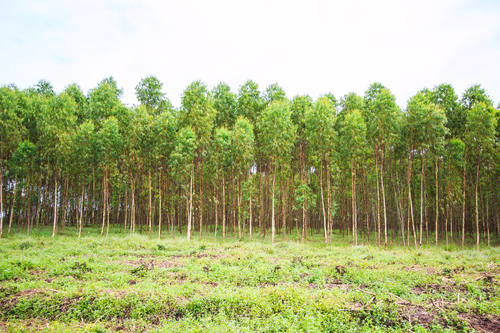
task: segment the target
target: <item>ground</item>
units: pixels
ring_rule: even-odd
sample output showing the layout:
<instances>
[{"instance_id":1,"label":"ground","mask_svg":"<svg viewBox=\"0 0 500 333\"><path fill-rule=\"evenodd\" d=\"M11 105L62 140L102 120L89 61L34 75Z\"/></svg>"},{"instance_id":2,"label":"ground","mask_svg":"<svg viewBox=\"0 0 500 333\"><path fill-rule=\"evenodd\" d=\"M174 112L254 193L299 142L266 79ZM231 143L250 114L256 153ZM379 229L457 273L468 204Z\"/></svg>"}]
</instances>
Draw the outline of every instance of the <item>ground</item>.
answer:
<instances>
[{"instance_id":1,"label":"ground","mask_svg":"<svg viewBox=\"0 0 500 333\"><path fill-rule=\"evenodd\" d=\"M53 239L46 233L27 235L16 234L0 240L0 331L11 332L31 331L54 332L287 332L500 332L500 248L484 247L479 251L452 245L447 252L443 246L426 245L421 249L392 245L387 251L375 245L351 246L347 238L335 234L332 243L326 246L318 234L304 244L291 239L274 243L260 239L236 241L231 237L214 241L212 235L186 242L183 235L173 238L166 234L160 241L152 235L121 235L117 230L103 238L89 228L79 240L71 229Z\"/></svg>"}]
</instances>

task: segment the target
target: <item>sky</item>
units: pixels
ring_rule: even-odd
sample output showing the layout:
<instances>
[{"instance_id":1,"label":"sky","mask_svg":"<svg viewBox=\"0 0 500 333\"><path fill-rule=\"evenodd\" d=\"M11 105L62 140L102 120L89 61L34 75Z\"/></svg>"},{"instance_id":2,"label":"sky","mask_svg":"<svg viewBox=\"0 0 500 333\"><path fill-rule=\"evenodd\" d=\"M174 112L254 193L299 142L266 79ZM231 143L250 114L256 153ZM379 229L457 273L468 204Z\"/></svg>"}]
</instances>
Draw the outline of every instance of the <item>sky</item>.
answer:
<instances>
[{"instance_id":1,"label":"sky","mask_svg":"<svg viewBox=\"0 0 500 333\"><path fill-rule=\"evenodd\" d=\"M235 93L247 79L255 80L262 92L269 84L278 83L290 98L298 94L309 94L313 99L330 91L338 98L350 92L363 94L371 83L380 82L393 91L400 107L405 108L407 100L419 90L443 83L452 84L459 96L472 84L481 83L497 106L500 100L500 1L431 0L409 1L394 0L308 1L279 0L226 1L186 0L154 1L116 0L54 1L0 0L0 85L12 83L23 89L34 85L41 79L49 80L58 92L75 81L86 92L106 77L113 76L124 91L122 101L129 105L138 104L135 94L135 87L143 77L154 75L164 84L163 91L177 108L183 91L192 81L201 80L211 89L221 81L228 83Z\"/></svg>"}]
</instances>

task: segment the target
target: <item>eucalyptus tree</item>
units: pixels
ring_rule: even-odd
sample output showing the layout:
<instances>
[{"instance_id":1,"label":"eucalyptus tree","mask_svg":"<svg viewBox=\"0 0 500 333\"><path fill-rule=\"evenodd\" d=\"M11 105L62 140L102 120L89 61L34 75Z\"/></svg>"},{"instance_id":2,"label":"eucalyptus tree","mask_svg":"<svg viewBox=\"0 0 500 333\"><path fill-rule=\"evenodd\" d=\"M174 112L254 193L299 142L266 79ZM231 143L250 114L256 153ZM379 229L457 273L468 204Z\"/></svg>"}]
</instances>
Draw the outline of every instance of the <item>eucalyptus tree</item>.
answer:
<instances>
[{"instance_id":1,"label":"eucalyptus tree","mask_svg":"<svg viewBox=\"0 0 500 333\"><path fill-rule=\"evenodd\" d=\"M384 181L384 158L387 147L391 145L398 129L400 117L400 111L395 101L395 96L388 90L378 83L374 83L369 88L365 94L366 108L366 116L368 125L367 130L369 134L368 138L374 146L376 160L379 165L376 169L380 168L380 174L384 222L384 240L386 250L387 248L387 214ZM378 222L378 237L380 246L381 229L380 221ZM380 155L380 162L378 163L378 155Z\"/></svg>"},{"instance_id":2,"label":"eucalyptus tree","mask_svg":"<svg viewBox=\"0 0 500 333\"><path fill-rule=\"evenodd\" d=\"M237 109L237 115L246 117L255 127L257 123L261 113L265 105L263 98L261 97L258 84L250 80L248 80L240 87L238 92Z\"/></svg>"},{"instance_id":3,"label":"eucalyptus tree","mask_svg":"<svg viewBox=\"0 0 500 333\"><path fill-rule=\"evenodd\" d=\"M240 184L243 178L247 178L249 171L254 159L254 143L255 139L252 125L246 118L239 116L231 133L231 153L232 167L234 171L236 179L238 215L238 237L240 240L242 236L241 233L241 197L242 197ZM244 179L246 182L248 179Z\"/></svg>"},{"instance_id":4,"label":"eucalyptus tree","mask_svg":"<svg viewBox=\"0 0 500 333\"><path fill-rule=\"evenodd\" d=\"M471 86L463 93L461 101L462 107L466 110L471 110L476 104L480 103L484 103L488 107L493 107L493 102L489 96L486 92L484 88L482 88L480 84L475 84Z\"/></svg>"},{"instance_id":5,"label":"eucalyptus tree","mask_svg":"<svg viewBox=\"0 0 500 333\"><path fill-rule=\"evenodd\" d=\"M263 157L267 158L271 167L273 176L272 183L272 218L271 222L272 232L272 241L274 244L275 236L275 185L278 166L282 171L289 161L291 150L295 141L296 133L296 128L291 119L290 103L279 101L273 103L264 109L259 120L259 125L260 131L259 133Z\"/></svg>"},{"instance_id":6,"label":"eucalyptus tree","mask_svg":"<svg viewBox=\"0 0 500 333\"><path fill-rule=\"evenodd\" d=\"M78 232L78 236L81 237L83 210L84 194L87 180L86 177L91 171L91 167L95 152L94 149L97 145L96 139L95 126L91 120L87 120L79 126L73 141L73 154L72 158L74 161L74 167L77 174L78 182L81 188L81 192L79 202L79 216L77 224Z\"/></svg>"},{"instance_id":7,"label":"eucalyptus tree","mask_svg":"<svg viewBox=\"0 0 500 333\"><path fill-rule=\"evenodd\" d=\"M452 85L443 83L443 84L434 87L428 96L431 102L437 105L445 112L446 118L446 127L448 128L449 132L452 137L460 137L463 131L465 124L465 114L462 109L457 96Z\"/></svg>"},{"instance_id":8,"label":"eucalyptus tree","mask_svg":"<svg viewBox=\"0 0 500 333\"><path fill-rule=\"evenodd\" d=\"M166 94L162 92L163 83L154 76L149 76L142 79L135 88L135 94L137 98L141 103L142 108L136 109L137 115L138 125L141 129L139 132L139 141L142 164L147 171L148 179L148 229L150 235L152 228L152 199L151 170L156 166L159 156L156 155L158 143L157 136L153 129L156 117L164 110L168 111L172 109L170 101L166 98Z\"/></svg>"},{"instance_id":9,"label":"eucalyptus tree","mask_svg":"<svg viewBox=\"0 0 500 333\"><path fill-rule=\"evenodd\" d=\"M196 136L196 147L197 147L195 163L195 167L198 171L199 177L199 234L202 237L203 213L203 159L206 154L206 148L211 136L213 129L216 114L210 94L205 84L200 81L193 82L185 89L181 98L182 110L180 122L180 127L191 127Z\"/></svg>"},{"instance_id":10,"label":"eucalyptus tree","mask_svg":"<svg viewBox=\"0 0 500 333\"><path fill-rule=\"evenodd\" d=\"M83 92L80 86L74 83L66 87L64 91L73 99L76 105L75 115L76 117L76 125L80 125L85 122L88 118L88 101L89 103L88 97Z\"/></svg>"},{"instance_id":11,"label":"eucalyptus tree","mask_svg":"<svg viewBox=\"0 0 500 333\"><path fill-rule=\"evenodd\" d=\"M166 110L161 112L159 116L155 118L153 129L154 136L157 140L155 145L156 153L161 162L161 169L162 171L159 176L161 181L163 173L167 186L166 196L168 193L168 162L173 149L173 144L175 140L176 128L176 124L174 119L170 110ZM159 219L158 223L159 227L159 239L161 239L162 221L162 187L160 184L159 189Z\"/></svg>"},{"instance_id":12,"label":"eucalyptus tree","mask_svg":"<svg viewBox=\"0 0 500 333\"><path fill-rule=\"evenodd\" d=\"M267 87L263 93L263 100L266 106L268 106L272 103L278 101L287 101L286 93L285 92L277 83L273 83Z\"/></svg>"},{"instance_id":13,"label":"eucalyptus tree","mask_svg":"<svg viewBox=\"0 0 500 333\"><path fill-rule=\"evenodd\" d=\"M150 111L153 109L148 109L146 105L142 105L134 109L135 115L135 125L137 128L137 143L139 147L138 152L139 152L140 166L144 168L147 172L148 200L148 204L147 221L149 234L151 234L152 228L152 182L151 171L156 163L157 157L155 153L157 149L156 147L158 143L158 138L154 132L154 124L155 120L152 113Z\"/></svg>"},{"instance_id":14,"label":"eucalyptus tree","mask_svg":"<svg viewBox=\"0 0 500 333\"><path fill-rule=\"evenodd\" d=\"M328 243L327 214L326 214L324 193L323 178L323 173L326 165L327 174L327 178L329 177L328 170L333 158L334 145L337 134L334 127L335 121L335 109L331 100L325 97L320 97L309 110L306 114L306 133L311 149L311 154L319 171L319 176L321 200L321 206L323 214L323 222L325 242Z\"/></svg>"},{"instance_id":15,"label":"eucalyptus tree","mask_svg":"<svg viewBox=\"0 0 500 333\"><path fill-rule=\"evenodd\" d=\"M124 112L123 106L121 105L120 98L123 93L123 91L117 87L116 81L112 77L101 80L97 87L90 90L88 94L88 106L89 118L94 121L94 124L99 128L102 121L108 117L113 116L118 119L121 117L120 113Z\"/></svg>"},{"instance_id":16,"label":"eucalyptus tree","mask_svg":"<svg viewBox=\"0 0 500 333\"><path fill-rule=\"evenodd\" d=\"M231 160L231 141L232 135L231 131L224 127L216 128L209 150L209 169L211 169L213 177L212 179L215 187L215 223L214 240L217 240L218 222L219 187L221 179L222 181L222 236L225 240L226 230L226 177L229 171Z\"/></svg>"},{"instance_id":17,"label":"eucalyptus tree","mask_svg":"<svg viewBox=\"0 0 500 333\"><path fill-rule=\"evenodd\" d=\"M357 218L357 206L356 183L356 175L357 165L363 153L363 148L366 144L366 125L361 113L358 109L354 109L345 115L341 125L340 138L339 137L340 143L342 158L350 161L351 174L352 210L352 228L353 244L358 245Z\"/></svg>"},{"instance_id":18,"label":"eucalyptus tree","mask_svg":"<svg viewBox=\"0 0 500 333\"><path fill-rule=\"evenodd\" d=\"M109 227L109 213L110 207L109 197L109 177L110 169L114 168L122 148L122 138L118 122L115 117L111 116L102 121L101 127L96 134L96 137L98 141L100 150L100 157L101 167L103 171L103 212L101 233L101 237L104 232L105 223L107 220L107 227L106 236L108 235Z\"/></svg>"},{"instance_id":19,"label":"eucalyptus tree","mask_svg":"<svg viewBox=\"0 0 500 333\"><path fill-rule=\"evenodd\" d=\"M166 94L162 92L163 83L154 76L148 76L148 77L141 79L139 83L135 88L136 97L140 101L142 105L145 105L149 113L153 114L157 110L161 107L162 103L164 103Z\"/></svg>"},{"instance_id":20,"label":"eucalyptus tree","mask_svg":"<svg viewBox=\"0 0 500 333\"><path fill-rule=\"evenodd\" d=\"M477 103L484 103L486 107L492 107L493 103L484 89L480 85L476 84L469 87L462 95L461 104L464 115L463 118L463 130L461 134L461 137L464 141L466 147L465 152L463 170L463 177L462 216L462 246L466 245L465 244L465 227L466 193L466 180L467 162L467 158L470 157L470 150L468 146L468 141L466 137L466 133L468 132L467 125L467 120L468 114Z\"/></svg>"},{"instance_id":21,"label":"eucalyptus tree","mask_svg":"<svg viewBox=\"0 0 500 333\"><path fill-rule=\"evenodd\" d=\"M51 168L54 174L54 201L53 230L52 237L54 237L56 232L57 214L58 182L58 172L63 161L68 158L71 147L71 137L76 121L76 104L72 98L65 92L49 98L47 108L42 109L41 119L39 124L42 135L40 141L44 148L43 154L45 155L45 159Z\"/></svg>"},{"instance_id":22,"label":"eucalyptus tree","mask_svg":"<svg viewBox=\"0 0 500 333\"><path fill-rule=\"evenodd\" d=\"M8 159L11 154L17 147L21 141L23 136L23 132L22 119L18 116L19 112L18 108L20 91L14 86L2 86L0 89L0 238L2 237L3 231L4 208L3 204L4 200L3 195L3 189L4 185L3 181L4 167L4 160Z\"/></svg>"},{"instance_id":23,"label":"eucalyptus tree","mask_svg":"<svg viewBox=\"0 0 500 333\"><path fill-rule=\"evenodd\" d=\"M189 241L191 237L192 213L193 182L194 174L194 157L197 146L196 133L189 127L183 127L178 132L176 136L174 148L171 155L170 164L174 174L180 182L184 190L186 201L187 231L187 240Z\"/></svg>"},{"instance_id":24,"label":"eucalyptus tree","mask_svg":"<svg viewBox=\"0 0 500 333\"><path fill-rule=\"evenodd\" d=\"M480 235L479 230L478 194L479 178L481 160L486 160L493 151L495 136L496 121L493 108L489 105L483 102L476 102L467 114L466 129L465 138L466 146L471 152L471 157L476 156L476 173L475 196L476 239L477 250L479 250Z\"/></svg>"},{"instance_id":25,"label":"eucalyptus tree","mask_svg":"<svg viewBox=\"0 0 500 333\"><path fill-rule=\"evenodd\" d=\"M444 156L447 163L446 190L446 208L445 229L446 245L448 250L449 242L448 230L450 230L450 235L453 242L453 208L455 193L460 193L460 171L462 170L464 162L465 146L464 142L458 138L452 138L446 142L446 147Z\"/></svg>"},{"instance_id":26,"label":"eucalyptus tree","mask_svg":"<svg viewBox=\"0 0 500 333\"><path fill-rule=\"evenodd\" d=\"M306 133L306 114L308 114L309 110L313 105L313 99L308 95L303 95L301 96L297 95L292 100L290 108L291 110L291 118L293 123L297 128L297 139L299 147L300 173L300 190L297 194L298 202L300 203L302 211L302 239L307 240L307 208L309 201L307 200L310 189L307 183L307 156L306 149L308 141Z\"/></svg>"},{"instance_id":27,"label":"eucalyptus tree","mask_svg":"<svg viewBox=\"0 0 500 333\"><path fill-rule=\"evenodd\" d=\"M213 88L212 92L213 100L213 106L217 113L215 123L215 127L221 127L232 128L234 123L236 119L237 109L237 95L231 91L231 89L228 84L224 82L220 82L217 86Z\"/></svg>"},{"instance_id":28,"label":"eucalyptus tree","mask_svg":"<svg viewBox=\"0 0 500 333\"><path fill-rule=\"evenodd\" d=\"M440 149L444 143L444 137L448 132L445 126L446 118L444 111L438 106L430 101L423 92L419 92L409 100L403 129L409 151L408 164L408 198L409 212L411 220L416 247L417 245L415 226L413 212L413 202L411 192L411 170L411 161L416 150L420 152L421 158L421 187L420 210L420 231L419 244L422 245L423 229L424 197L425 159L428 151L433 151L436 162L436 173L438 170L438 161ZM436 189L436 213L438 213L438 186ZM436 243L437 241L437 233L438 221L436 217ZM438 179L436 174L436 183Z\"/></svg>"},{"instance_id":29,"label":"eucalyptus tree","mask_svg":"<svg viewBox=\"0 0 500 333\"><path fill-rule=\"evenodd\" d=\"M42 79L35 85L34 89L36 94L43 96L50 97L55 96L56 94L51 83L48 81L44 79Z\"/></svg>"}]
</instances>

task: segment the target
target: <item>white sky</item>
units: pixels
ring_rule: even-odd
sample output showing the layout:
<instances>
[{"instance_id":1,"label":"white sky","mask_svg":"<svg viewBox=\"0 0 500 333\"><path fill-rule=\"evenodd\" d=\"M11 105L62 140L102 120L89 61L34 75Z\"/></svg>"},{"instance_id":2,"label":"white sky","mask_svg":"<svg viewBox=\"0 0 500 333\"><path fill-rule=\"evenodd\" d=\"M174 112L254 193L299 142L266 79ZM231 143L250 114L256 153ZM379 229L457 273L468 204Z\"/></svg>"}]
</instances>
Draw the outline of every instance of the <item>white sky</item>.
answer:
<instances>
[{"instance_id":1,"label":"white sky","mask_svg":"<svg viewBox=\"0 0 500 333\"><path fill-rule=\"evenodd\" d=\"M362 94L371 83L379 81L393 91L400 106L405 107L408 98L424 87L430 87L445 82L453 85L459 97L470 84L480 83L497 105L500 101L500 1L421 0L417 1L387 0L345 1L237 1L131 1L66 1L16 1L0 0L0 85L14 83L21 88L31 86L43 78L49 80L57 91L76 81L86 93L105 77L113 76L124 90L123 102L136 105L134 88L142 77L155 74L164 84L164 90L175 106L179 106L181 93L189 83L199 79L206 83L210 89L220 81L226 81L235 92L249 78L259 84L261 91L269 84L276 82L283 87L289 97L299 94L309 94L316 99L322 93L333 92L337 98L351 91Z\"/></svg>"}]
</instances>

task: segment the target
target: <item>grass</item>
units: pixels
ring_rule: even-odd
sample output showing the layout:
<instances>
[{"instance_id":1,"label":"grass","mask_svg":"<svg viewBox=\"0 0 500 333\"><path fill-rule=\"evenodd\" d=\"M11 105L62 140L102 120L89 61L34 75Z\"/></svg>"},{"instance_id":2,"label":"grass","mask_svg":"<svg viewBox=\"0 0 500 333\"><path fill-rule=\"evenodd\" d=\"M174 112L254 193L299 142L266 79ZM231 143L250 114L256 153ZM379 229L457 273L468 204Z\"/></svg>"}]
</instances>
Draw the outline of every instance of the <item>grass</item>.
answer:
<instances>
[{"instance_id":1,"label":"grass","mask_svg":"<svg viewBox=\"0 0 500 333\"><path fill-rule=\"evenodd\" d=\"M0 240L0 330L7 332L39 331L44 332L109 332L113 331L136 332L446 332L500 331L500 286L499 279L500 249L483 247L481 251L452 245L449 251L430 245L418 250L392 245L387 252L373 245L352 246L338 235L327 248L319 235L305 244L289 240L271 244L269 240L237 241L230 237L214 242L212 236L187 242L183 237L172 238L166 234L163 240L142 235L121 235L117 229L112 231L109 237L98 236L97 229L84 229L83 238L77 239L70 230L52 239L49 233L15 234Z\"/></svg>"}]
</instances>

